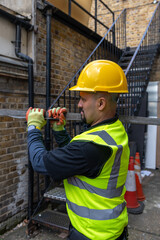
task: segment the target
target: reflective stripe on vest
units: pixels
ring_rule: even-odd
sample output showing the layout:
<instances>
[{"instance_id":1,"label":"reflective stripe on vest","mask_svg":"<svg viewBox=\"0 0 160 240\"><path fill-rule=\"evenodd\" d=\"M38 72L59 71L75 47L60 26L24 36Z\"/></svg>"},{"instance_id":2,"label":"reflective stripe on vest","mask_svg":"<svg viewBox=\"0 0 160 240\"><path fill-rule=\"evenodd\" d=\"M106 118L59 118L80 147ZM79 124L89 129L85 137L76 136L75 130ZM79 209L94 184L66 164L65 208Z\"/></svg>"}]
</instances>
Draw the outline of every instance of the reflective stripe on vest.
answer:
<instances>
[{"instance_id":1,"label":"reflective stripe on vest","mask_svg":"<svg viewBox=\"0 0 160 240\"><path fill-rule=\"evenodd\" d=\"M87 183L76 177L74 177L68 178L68 183L78 187L81 189L85 189L89 191L90 193L94 193L100 196L107 198L112 198L121 196L123 189L124 185L123 185L116 189L119 172L120 166L120 160L123 148L122 145L117 145L113 138L105 131L96 131L98 132L88 133L90 134L97 135L103 139L107 144L112 145L116 145L118 148L113 166L112 167L111 176L113 176L112 180L110 177L108 184L107 189L103 189L95 187Z\"/></svg>"},{"instance_id":2,"label":"reflective stripe on vest","mask_svg":"<svg viewBox=\"0 0 160 240\"><path fill-rule=\"evenodd\" d=\"M116 218L120 217L119 216L123 211L126 205L126 203L124 202L121 204L117 206L113 209L104 209L100 210L94 209L90 209L86 207L82 206L80 206L72 202L71 202L67 199L68 208L74 212L77 215L84 218L88 218L94 220L108 220Z\"/></svg>"}]
</instances>

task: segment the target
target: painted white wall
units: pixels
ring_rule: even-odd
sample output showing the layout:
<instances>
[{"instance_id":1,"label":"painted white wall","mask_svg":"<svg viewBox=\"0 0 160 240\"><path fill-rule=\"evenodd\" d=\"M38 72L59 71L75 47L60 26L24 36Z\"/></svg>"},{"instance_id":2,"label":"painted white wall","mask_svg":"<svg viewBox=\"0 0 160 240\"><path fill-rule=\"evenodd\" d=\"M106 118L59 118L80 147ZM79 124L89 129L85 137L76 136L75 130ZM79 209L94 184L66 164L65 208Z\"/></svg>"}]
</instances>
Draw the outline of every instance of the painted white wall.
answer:
<instances>
[{"instance_id":1,"label":"painted white wall","mask_svg":"<svg viewBox=\"0 0 160 240\"><path fill-rule=\"evenodd\" d=\"M21 60L15 56L15 45L12 43L15 41L16 31L16 26L7 19L1 16L0 17L0 47L1 45L0 52L0 57L6 57L14 59ZM18 14L19 14L30 19L30 23L34 26L35 12L35 0L0 0L0 8L2 4L2 7L6 12L8 8L13 11L14 11L13 14L18 16ZM21 52L29 56L34 60L34 48L35 36L34 31L26 33L28 32L23 28L22 27L21 34Z\"/></svg>"},{"instance_id":2,"label":"painted white wall","mask_svg":"<svg viewBox=\"0 0 160 240\"><path fill-rule=\"evenodd\" d=\"M32 0L0 0L0 4L10 9L23 15L23 16L30 17L31 19L32 7Z\"/></svg>"},{"instance_id":3,"label":"painted white wall","mask_svg":"<svg viewBox=\"0 0 160 240\"><path fill-rule=\"evenodd\" d=\"M0 35L0 55L6 56L14 58L16 58L15 51L15 44L11 42L14 41L15 41L16 30L16 26L6 19L2 17L0 17L0 30L1 28ZM21 51L25 54L27 54L27 34L25 30L23 28L21 33L22 37L21 41L22 41L21 47Z\"/></svg>"},{"instance_id":4,"label":"painted white wall","mask_svg":"<svg viewBox=\"0 0 160 240\"><path fill-rule=\"evenodd\" d=\"M147 136L146 151L146 155L145 168L152 169L156 169L156 147L157 143L156 145L157 139L157 126L148 125L147 128Z\"/></svg>"},{"instance_id":5,"label":"painted white wall","mask_svg":"<svg viewBox=\"0 0 160 240\"><path fill-rule=\"evenodd\" d=\"M145 163L145 167L151 169L155 169L156 167L156 160L157 142L157 126L152 125L148 125L147 127L147 131L146 148L146 152L145 157L146 155ZM149 82L147 89L148 95L148 108L149 116L147 117L157 118L158 94L158 82Z\"/></svg>"}]
</instances>

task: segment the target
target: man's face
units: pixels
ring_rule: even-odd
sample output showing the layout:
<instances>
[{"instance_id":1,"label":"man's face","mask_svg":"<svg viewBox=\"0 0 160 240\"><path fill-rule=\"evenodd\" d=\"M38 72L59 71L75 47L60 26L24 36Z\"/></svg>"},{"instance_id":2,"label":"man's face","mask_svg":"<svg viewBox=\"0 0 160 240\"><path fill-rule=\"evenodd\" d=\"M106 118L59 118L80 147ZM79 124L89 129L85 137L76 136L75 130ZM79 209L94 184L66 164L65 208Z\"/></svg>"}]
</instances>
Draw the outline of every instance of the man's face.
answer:
<instances>
[{"instance_id":1,"label":"man's face","mask_svg":"<svg viewBox=\"0 0 160 240\"><path fill-rule=\"evenodd\" d=\"M78 104L78 108L80 108L81 112L81 117L84 122L91 125L95 124L97 120L97 102L95 94L84 92L80 92L80 100Z\"/></svg>"}]
</instances>

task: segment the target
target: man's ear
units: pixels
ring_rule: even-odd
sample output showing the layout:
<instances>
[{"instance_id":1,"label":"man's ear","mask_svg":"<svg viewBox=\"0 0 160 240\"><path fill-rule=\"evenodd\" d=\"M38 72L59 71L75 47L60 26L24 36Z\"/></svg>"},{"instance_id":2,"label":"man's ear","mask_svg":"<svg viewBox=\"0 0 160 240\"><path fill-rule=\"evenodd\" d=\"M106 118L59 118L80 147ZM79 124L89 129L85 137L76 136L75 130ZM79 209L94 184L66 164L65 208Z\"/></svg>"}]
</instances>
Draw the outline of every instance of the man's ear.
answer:
<instances>
[{"instance_id":1,"label":"man's ear","mask_svg":"<svg viewBox=\"0 0 160 240\"><path fill-rule=\"evenodd\" d=\"M101 112L106 106L106 99L104 97L100 97L98 100L98 108Z\"/></svg>"}]
</instances>

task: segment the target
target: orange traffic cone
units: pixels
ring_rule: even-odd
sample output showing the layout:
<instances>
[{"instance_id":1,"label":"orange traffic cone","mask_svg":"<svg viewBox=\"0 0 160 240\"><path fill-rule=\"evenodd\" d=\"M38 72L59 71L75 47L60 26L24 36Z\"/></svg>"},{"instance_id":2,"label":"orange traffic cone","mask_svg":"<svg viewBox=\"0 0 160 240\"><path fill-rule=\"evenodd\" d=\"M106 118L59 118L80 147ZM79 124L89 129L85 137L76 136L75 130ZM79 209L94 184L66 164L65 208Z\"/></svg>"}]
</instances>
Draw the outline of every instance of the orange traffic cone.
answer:
<instances>
[{"instance_id":1,"label":"orange traffic cone","mask_svg":"<svg viewBox=\"0 0 160 240\"><path fill-rule=\"evenodd\" d=\"M145 197L143 193L142 187L141 172L140 161L140 157L139 152L136 152L135 159L134 167L135 175L136 183L137 199L140 201L144 201L145 199Z\"/></svg>"},{"instance_id":2,"label":"orange traffic cone","mask_svg":"<svg viewBox=\"0 0 160 240\"><path fill-rule=\"evenodd\" d=\"M143 208L144 208L142 204L137 201L136 184L135 180L134 163L134 158L132 157L130 157L129 166L127 176L126 182L125 184L126 188L125 199L127 203L127 209L129 213L138 214L143 212Z\"/></svg>"}]
</instances>

